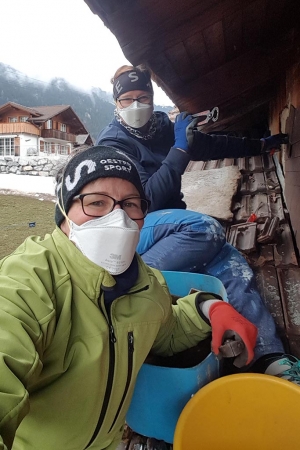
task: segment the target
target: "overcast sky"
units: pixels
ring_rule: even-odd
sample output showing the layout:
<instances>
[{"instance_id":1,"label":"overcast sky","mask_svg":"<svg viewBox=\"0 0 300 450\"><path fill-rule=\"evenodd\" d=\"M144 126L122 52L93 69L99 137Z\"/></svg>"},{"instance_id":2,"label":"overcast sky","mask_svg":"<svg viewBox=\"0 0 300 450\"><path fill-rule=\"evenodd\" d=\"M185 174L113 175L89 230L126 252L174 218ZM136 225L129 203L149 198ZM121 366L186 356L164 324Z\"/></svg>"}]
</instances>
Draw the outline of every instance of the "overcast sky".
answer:
<instances>
[{"instance_id":1,"label":"overcast sky","mask_svg":"<svg viewBox=\"0 0 300 450\"><path fill-rule=\"evenodd\" d=\"M112 86L109 81L119 66L128 63L120 48L117 40L97 15L94 15L84 0L0 0L0 15L1 19L0 32L0 62L7 64L30 77L44 82L56 77L61 77L74 86L84 89L92 87L98 87L105 91L112 92ZM155 104L172 105L172 103L160 88L154 84L155 94Z\"/></svg>"}]
</instances>

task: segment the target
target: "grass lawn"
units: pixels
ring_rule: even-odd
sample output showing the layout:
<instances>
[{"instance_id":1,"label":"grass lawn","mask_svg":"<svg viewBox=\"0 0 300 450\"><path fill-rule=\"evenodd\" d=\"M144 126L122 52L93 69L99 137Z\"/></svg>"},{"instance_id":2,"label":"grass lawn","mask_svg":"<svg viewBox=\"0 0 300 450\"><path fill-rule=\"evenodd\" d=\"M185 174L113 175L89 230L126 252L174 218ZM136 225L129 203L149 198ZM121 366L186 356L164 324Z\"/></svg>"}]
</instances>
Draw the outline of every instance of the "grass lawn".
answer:
<instances>
[{"instance_id":1,"label":"grass lawn","mask_svg":"<svg viewBox=\"0 0 300 450\"><path fill-rule=\"evenodd\" d=\"M43 237L46 233L51 233L55 227L54 217L55 203L48 200L39 200L32 197L13 195L0 195L0 228L1 232L0 243L0 259L12 252L16 247L24 241L26 237L33 235L38 235ZM35 223L34 227L28 224Z\"/></svg>"}]
</instances>

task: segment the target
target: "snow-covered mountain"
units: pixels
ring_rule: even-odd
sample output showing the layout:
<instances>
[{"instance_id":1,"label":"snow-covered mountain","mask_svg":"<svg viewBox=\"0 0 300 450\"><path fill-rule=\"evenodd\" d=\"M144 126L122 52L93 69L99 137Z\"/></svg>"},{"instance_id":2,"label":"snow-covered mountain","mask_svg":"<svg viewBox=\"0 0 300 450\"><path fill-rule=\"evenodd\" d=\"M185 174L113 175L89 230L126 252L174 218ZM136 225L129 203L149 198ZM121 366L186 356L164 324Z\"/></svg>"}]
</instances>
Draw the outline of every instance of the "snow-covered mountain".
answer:
<instances>
[{"instance_id":1,"label":"snow-covered mountain","mask_svg":"<svg viewBox=\"0 0 300 450\"><path fill-rule=\"evenodd\" d=\"M84 124L94 140L95 140L99 132L111 121L115 107L113 101L112 94L95 87L88 91L81 90L71 85L64 78L55 78L48 82L44 82L31 78L10 66L0 62L0 105L10 101L29 107L37 106L66 104L71 106L75 112ZM168 112L172 106L166 107L155 105L155 109Z\"/></svg>"}]
</instances>

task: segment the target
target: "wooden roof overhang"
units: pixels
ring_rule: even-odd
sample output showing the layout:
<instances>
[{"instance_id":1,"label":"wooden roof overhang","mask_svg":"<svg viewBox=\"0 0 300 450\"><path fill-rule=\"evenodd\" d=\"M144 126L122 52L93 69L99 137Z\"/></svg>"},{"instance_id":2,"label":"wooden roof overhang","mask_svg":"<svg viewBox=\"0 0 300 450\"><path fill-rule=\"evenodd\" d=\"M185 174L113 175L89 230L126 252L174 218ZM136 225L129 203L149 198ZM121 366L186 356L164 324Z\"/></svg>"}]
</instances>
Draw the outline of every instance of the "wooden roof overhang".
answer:
<instances>
[{"instance_id":1,"label":"wooden roof overhang","mask_svg":"<svg viewBox=\"0 0 300 450\"><path fill-rule=\"evenodd\" d=\"M181 111L185 110L194 113L218 106L220 110L219 120L214 124L209 124L206 129L230 129L238 124L244 128L249 124L267 117L267 104L274 96L278 83L284 79L286 69L300 59L300 0L190 0L189 2L164 0L84 0L93 12L98 15L116 37L125 56L133 65L146 64L152 71L157 82Z\"/></svg>"}]
</instances>

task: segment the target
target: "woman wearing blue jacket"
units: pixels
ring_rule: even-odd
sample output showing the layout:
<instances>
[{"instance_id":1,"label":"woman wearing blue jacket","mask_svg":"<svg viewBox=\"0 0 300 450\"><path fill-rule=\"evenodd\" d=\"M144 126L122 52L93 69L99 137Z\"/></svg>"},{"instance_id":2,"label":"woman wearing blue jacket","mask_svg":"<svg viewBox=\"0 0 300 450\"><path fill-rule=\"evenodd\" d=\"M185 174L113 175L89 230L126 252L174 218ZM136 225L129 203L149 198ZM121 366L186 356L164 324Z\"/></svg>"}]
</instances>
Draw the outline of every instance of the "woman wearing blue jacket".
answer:
<instances>
[{"instance_id":1,"label":"woman wearing blue jacket","mask_svg":"<svg viewBox=\"0 0 300 450\"><path fill-rule=\"evenodd\" d=\"M201 160L244 157L258 155L280 146L286 140L286 135L276 135L257 140L216 135L207 135L195 129L197 119L186 113L179 113L174 125L165 113L153 111L153 89L150 73L142 68L130 66L121 66L112 79L114 99L116 103L115 118L98 136L97 144L109 145L119 149L128 155L137 167L146 196L151 202L150 211L145 220L137 250L147 264L156 269L204 273L215 276L223 282L228 294L229 302L243 315L258 327L258 337L255 352L255 362L251 370L273 374L283 374L288 379L300 384L298 361L295 357L285 354L283 345L276 332L275 324L271 315L265 306L257 290L252 270L237 249L226 242L224 230L220 224L213 218L203 214L187 210L181 190L181 178L190 160ZM295 377L291 373L291 369L296 372Z\"/></svg>"}]
</instances>

